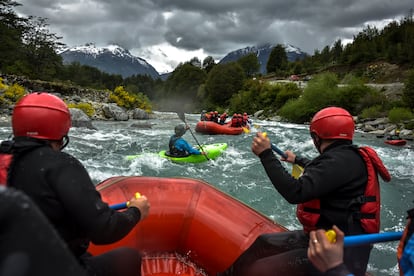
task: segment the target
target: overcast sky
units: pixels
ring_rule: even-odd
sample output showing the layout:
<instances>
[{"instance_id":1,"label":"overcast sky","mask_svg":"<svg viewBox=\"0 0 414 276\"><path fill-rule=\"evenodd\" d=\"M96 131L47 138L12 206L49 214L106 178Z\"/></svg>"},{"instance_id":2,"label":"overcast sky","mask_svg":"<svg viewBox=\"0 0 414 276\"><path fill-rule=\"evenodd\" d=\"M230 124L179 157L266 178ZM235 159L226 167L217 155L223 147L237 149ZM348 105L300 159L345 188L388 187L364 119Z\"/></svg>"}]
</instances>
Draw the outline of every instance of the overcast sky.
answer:
<instances>
[{"instance_id":1,"label":"overcast sky","mask_svg":"<svg viewBox=\"0 0 414 276\"><path fill-rule=\"evenodd\" d=\"M266 42L276 44L291 44L310 54L316 49L322 50L326 45L331 46L338 38L347 43L367 25L376 26L381 29L392 20L399 20L408 15L414 7L414 0L200 0L15 0L23 5L15 10L25 16L31 15L47 18L51 32L63 37L60 41L71 47L91 42L100 47L110 44L117 44L129 50L133 54L146 60L160 73L172 71L179 63L188 61L193 57L197 57L202 61L207 56L211 56L218 61L231 51L250 46L256 46Z\"/></svg>"}]
</instances>

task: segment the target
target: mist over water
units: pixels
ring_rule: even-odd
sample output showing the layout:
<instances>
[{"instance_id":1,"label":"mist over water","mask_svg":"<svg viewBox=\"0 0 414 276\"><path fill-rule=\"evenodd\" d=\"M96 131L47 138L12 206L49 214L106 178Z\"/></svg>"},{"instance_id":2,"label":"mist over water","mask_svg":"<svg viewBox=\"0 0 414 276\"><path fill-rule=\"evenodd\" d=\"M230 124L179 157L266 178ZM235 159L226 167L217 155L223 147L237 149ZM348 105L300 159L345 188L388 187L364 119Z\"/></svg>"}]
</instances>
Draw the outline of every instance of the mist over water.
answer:
<instances>
[{"instance_id":1,"label":"mist over water","mask_svg":"<svg viewBox=\"0 0 414 276\"><path fill-rule=\"evenodd\" d=\"M300 229L301 225L296 219L295 206L290 204L279 195L268 178L258 158L251 151L252 138L258 130L267 132L271 141L283 150L289 149L300 155L311 158L318 155L309 135L308 126L275 122L253 120L252 133L237 135L203 135L193 131L200 114L186 114L186 120L200 144L228 143L228 148L218 159L198 164L176 164L152 154L168 148L168 142L175 125L182 123L176 113L157 113L157 118L142 122L146 125L151 124L152 128L140 128L132 125L142 123L138 121L114 122L92 121L97 130L90 130L83 128L72 128L69 134L70 142L65 151L73 155L83 163L95 184L113 176L124 175L136 175L166 177L185 177L201 179L206 181L247 204L291 230ZM381 182L382 209L381 218L381 231L402 231L405 225L406 210L414 206L413 200L414 184L413 172L414 156L411 140L404 148L386 145L383 140L363 133L356 133L354 143L358 145L368 145L375 149L392 175L392 179L390 183ZM390 242L375 245L371 255L369 270L373 275L397 275L398 270L396 256L397 242ZM11 132L11 127L0 127L0 140L9 139ZM184 137L192 145L198 144L188 130ZM140 158L127 162L125 155L142 154ZM290 165L286 163L286 169L290 171Z\"/></svg>"}]
</instances>

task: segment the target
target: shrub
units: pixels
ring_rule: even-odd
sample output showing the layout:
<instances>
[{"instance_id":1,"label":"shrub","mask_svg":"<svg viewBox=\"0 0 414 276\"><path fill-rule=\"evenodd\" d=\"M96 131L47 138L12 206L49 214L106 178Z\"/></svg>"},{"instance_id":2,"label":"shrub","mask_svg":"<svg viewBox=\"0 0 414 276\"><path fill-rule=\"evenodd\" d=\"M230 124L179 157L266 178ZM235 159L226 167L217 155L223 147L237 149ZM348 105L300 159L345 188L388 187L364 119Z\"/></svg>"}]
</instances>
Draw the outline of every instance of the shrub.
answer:
<instances>
[{"instance_id":1,"label":"shrub","mask_svg":"<svg viewBox=\"0 0 414 276\"><path fill-rule=\"evenodd\" d=\"M86 103L82 102L77 104L70 103L68 104L68 108L77 108L82 110L88 117L92 117L95 113L95 111L93 107L90 103Z\"/></svg>"},{"instance_id":2,"label":"shrub","mask_svg":"<svg viewBox=\"0 0 414 276\"><path fill-rule=\"evenodd\" d=\"M128 93L124 88L123 86L119 86L114 89L114 91L109 94L109 101L112 102L116 103L118 106L123 107L127 109L140 108L146 111L147 112L151 112L152 110L152 106L147 96L142 93L132 94Z\"/></svg>"},{"instance_id":3,"label":"shrub","mask_svg":"<svg viewBox=\"0 0 414 276\"><path fill-rule=\"evenodd\" d=\"M25 95L25 91L24 87L21 86L16 83L11 86L7 86L3 84L2 88L6 88L5 89L2 95L0 95L0 105L10 105L15 103L21 98Z\"/></svg>"},{"instance_id":4,"label":"shrub","mask_svg":"<svg viewBox=\"0 0 414 276\"><path fill-rule=\"evenodd\" d=\"M388 114L388 117L391 123L401 123L404 121L413 119L414 117L412 113L409 109L405 108L398 107L391 109Z\"/></svg>"},{"instance_id":5,"label":"shrub","mask_svg":"<svg viewBox=\"0 0 414 276\"><path fill-rule=\"evenodd\" d=\"M376 105L374 106L373 106L363 109L360 115L360 118L365 119L382 117L383 111L382 113L382 109L380 105Z\"/></svg>"}]
</instances>

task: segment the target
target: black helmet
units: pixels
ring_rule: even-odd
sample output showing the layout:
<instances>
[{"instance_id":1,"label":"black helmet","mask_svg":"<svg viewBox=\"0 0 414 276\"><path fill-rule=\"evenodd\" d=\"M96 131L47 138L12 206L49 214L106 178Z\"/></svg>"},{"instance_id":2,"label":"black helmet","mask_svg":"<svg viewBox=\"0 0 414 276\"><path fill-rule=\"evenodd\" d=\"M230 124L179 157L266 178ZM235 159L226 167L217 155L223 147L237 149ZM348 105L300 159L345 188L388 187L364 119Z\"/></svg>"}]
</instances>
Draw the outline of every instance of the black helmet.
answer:
<instances>
[{"instance_id":1,"label":"black helmet","mask_svg":"<svg viewBox=\"0 0 414 276\"><path fill-rule=\"evenodd\" d=\"M185 134L186 130L185 126L181 124L179 125L177 125L174 130L176 135L179 136L181 136Z\"/></svg>"}]
</instances>

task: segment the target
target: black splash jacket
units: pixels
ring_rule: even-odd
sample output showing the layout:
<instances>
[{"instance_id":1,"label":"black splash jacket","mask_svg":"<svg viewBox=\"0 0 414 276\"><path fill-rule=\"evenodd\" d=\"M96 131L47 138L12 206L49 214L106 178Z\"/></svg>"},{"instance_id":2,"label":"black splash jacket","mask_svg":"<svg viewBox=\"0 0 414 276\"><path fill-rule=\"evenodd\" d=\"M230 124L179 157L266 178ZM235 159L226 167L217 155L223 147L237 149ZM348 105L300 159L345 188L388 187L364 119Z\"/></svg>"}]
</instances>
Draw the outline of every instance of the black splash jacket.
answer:
<instances>
[{"instance_id":1,"label":"black splash jacket","mask_svg":"<svg viewBox=\"0 0 414 276\"><path fill-rule=\"evenodd\" d=\"M306 168L303 174L299 179L294 179L285 169L279 160L276 158L271 149L266 150L259 155L260 159L269 178L276 189L289 203L296 204L303 203L315 199L319 199L321 206L321 216L317 224L317 228L322 228L329 229L334 224L347 234L356 234L365 232L362 229L358 220L353 220L350 225L349 217L351 213L359 210L360 204L352 204L348 206L352 199L364 194L368 176L365 162L358 152L357 147L353 146L350 141L337 141L329 146L321 155L312 160L297 158L296 163Z\"/></svg>"},{"instance_id":2,"label":"black splash jacket","mask_svg":"<svg viewBox=\"0 0 414 276\"><path fill-rule=\"evenodd\" d=\"M89 241L99 244L108 244L119 240L129 233L140 219L140 211L136 208L129 208L122 212L115 211L102 201L100 195L83 165L76 159L67 153L54 151L48 146L40 145L36 147L22 148L16 149L8 177L8 185L24 191L40 208L46 216L53 224L75 254L79 256L85 252Z\"/></svg>"}]
</instances>

